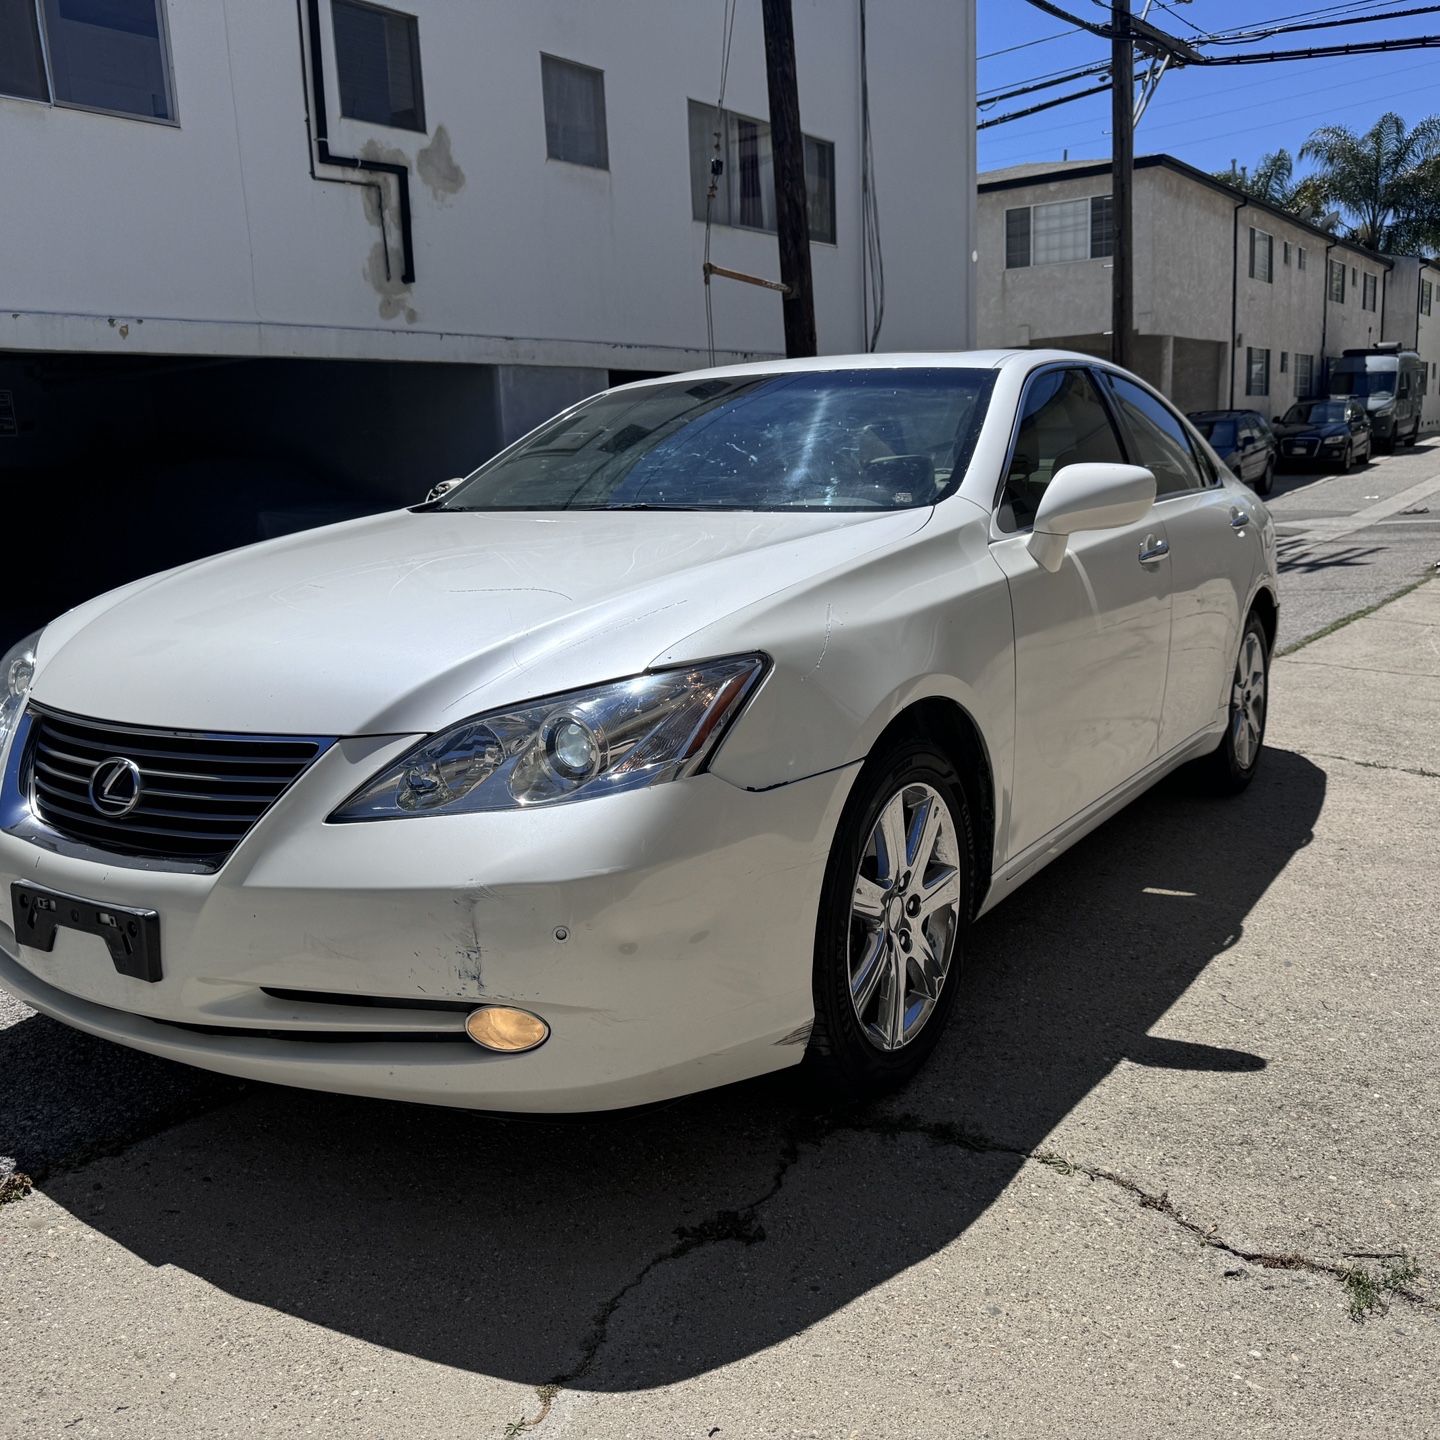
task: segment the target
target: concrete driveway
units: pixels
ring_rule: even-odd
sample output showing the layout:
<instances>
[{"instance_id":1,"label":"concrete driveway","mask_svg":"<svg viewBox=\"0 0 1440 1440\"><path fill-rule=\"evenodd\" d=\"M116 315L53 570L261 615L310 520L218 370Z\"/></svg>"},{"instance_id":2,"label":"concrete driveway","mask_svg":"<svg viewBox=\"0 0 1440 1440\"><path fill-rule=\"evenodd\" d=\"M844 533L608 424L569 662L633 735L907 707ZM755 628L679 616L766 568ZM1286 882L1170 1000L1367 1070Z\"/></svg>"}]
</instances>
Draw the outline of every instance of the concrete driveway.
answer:
<instances>
[{"instance_id":1,"label":"concrete driveway","mask_svg":"<svg viewBox=\"0 0 1440 1440\"><path fill-rule=\"evenodd\" d=\"M1440 1435L1440 1055L1435 1044L1440 946L1440 583L1423 586L1278 662L1265 768L1242 799L1217 802L1177 776L1088 839L977 927L955 1020L925 1074L900 1097L862 1111L834 1111L780 1078L642 1114L557 1125L523 1124L217 1081L101 1046L32 1015L0 1029L0 1144L39 1180L35 1192L0 1210L0 1436L381 1436L641 1436Z\"/></svg>"}]
</instances>

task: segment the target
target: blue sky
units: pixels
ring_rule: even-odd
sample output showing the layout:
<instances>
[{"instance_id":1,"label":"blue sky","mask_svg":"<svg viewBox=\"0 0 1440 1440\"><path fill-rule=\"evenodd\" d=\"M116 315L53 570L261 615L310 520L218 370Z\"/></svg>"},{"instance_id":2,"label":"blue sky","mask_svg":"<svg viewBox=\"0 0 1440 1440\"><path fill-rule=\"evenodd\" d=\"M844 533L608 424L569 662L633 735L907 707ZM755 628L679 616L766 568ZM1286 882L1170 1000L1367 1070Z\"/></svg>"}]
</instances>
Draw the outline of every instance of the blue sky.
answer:
<instances>
[{"instance_id":1,"label":"blue sky","mask_svg":"<svg viewBox=\"0 0 1440 1440\"><path fill-rule=\"evenodd\" d=\"M1136 154L1167 152L1204 170L1227 169L1232 159L1251 166L1263 153L1284 147L1296 154L1313 128L1332 121L1362 132L1386 109L1396 109L1410 125L1427 114L1440 113L1440 49L1167 72L1136 133ZM1109 42L1077 31L1001 55L992 52L1065 32L1065 24L1019 0L979 0L979 93L1020 85L1060 70L1104 62ZM978 133L980 170L1036 161L1109 157L1109 96L1105 93ZM1281 16L1308 16L1338 0L1167 0L1168 9L1154 4L1148 19L1161 28L1191 40L1200 31L1254 26ZM1440 34L1440 12L1396 20L1279 36L1244 46L1210 47L1216 53L1314 46L1404 35ZM1057 0L1072 13L1103 22L1110 7L1099 0ZM992 106L981 119L1095 82L1087 81ZM1411 8L1418 0L1346 6L1355 11ZM1142 13L1145 0L1131 0L1136 14Z\"/></svg>"}]
</instances>

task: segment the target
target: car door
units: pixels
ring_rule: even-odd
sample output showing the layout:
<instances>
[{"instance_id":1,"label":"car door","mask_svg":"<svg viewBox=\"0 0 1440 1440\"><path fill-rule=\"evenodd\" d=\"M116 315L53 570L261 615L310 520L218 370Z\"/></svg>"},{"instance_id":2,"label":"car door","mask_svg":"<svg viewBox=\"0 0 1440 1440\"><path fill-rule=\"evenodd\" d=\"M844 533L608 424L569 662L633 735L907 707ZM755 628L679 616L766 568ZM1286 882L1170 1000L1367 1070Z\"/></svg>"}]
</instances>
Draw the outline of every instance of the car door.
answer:
<instances>
[{"instance_id":1,"label":"car door","mask_svg":"<svg viewBox=\"0 0 1440 1440\"><path fill-rule=\"evenodd\" d=\"M1371 428L1367 412L1363 407L1352 402L1347 405L1347 422L1352 438L1354 453L1358 455L1362 452L1368 457L1371 451Z\"/></svg>"},{"instance_id":2,"label":"car door","mask_svg":"<svg viewBox=\"0 0 1440 1440\"><path fill-rule=\"evenodd\" d=\"M1237 441L1240 458L1238 476L1252 487L1263 475L1265 463L1264 453L1257 430L1250 415L1244 414L1239 417L1237 424Z\"/></svg>"},{"instance_id":3,"label":"car door","mask_svg":"<svg viewBox=\"0 0 1440 1440\"><path fill-rule=\"evenodd\" d=\"M1153 512L1138 524L1071 536L1059 572L1049 573L1034 560L1027 547L1035 510L1049 480L1068 463L1124 460L1113 417L1088 366L1043 368L1028 380L992 524L991 551L1007 578L1013 611L1015 659L1015 755L1005 859L1013 859L1146 767L1156 756L1169 646L1170 602L1164 526Z\"/></svg>"},{"instance_id":4,"label":"car door","mask_svg":"<svg viewBox=\"0 0 1440 1440\"><path fill-rule=\"evenodd\" d=\"M1159 753L1163 755L1212 725L1228 701L1242 613L1254 576L1259 547L1254 525L1242 493L1227 487L1205 459L1180 417L1156 394L1125 376L1106 374L1130 461L1153 470L1157 483L1156 513L1162 518L1170 547L1168 569L1171 591L1171 633L1169 665L1159 735Z\"/></svg>"}]
</instances>

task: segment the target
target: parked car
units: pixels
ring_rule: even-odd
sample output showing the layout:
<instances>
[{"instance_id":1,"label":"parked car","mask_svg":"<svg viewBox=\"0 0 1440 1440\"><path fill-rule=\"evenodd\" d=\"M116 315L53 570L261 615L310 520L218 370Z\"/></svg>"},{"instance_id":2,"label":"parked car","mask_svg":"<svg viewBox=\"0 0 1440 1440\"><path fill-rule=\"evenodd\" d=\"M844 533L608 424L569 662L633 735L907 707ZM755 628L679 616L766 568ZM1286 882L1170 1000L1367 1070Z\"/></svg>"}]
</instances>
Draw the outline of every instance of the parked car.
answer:
<instances>
[{"instance_id":1,"label":"parked car","mask_svg":"<svg viewBox=\"0 0 1440 1440\"><path fill-rule=\"evenodd\" d=\"M1371 347L1347 349L1330 367L1328 385L1330 397L1352 397L1363 405L1371 422L1374 442L1392 451L1398 443L1415 444L1420 431L1428 368L1416 351L1403 350L1399 342L1388 342Z\"/></svg>"},{"instance_id":2,"label":"parked car","mask_svg":"<svg viewBox=\"0 0 1440 1440\"><path fill-rule=\"evenodd\" d=\"M1271 493L1279 455L1279 443L1267 420L1257 412L1249 410L1212 410L1189 412L1189 418L1232 473L1251 487L1257 494L1265 496Z\"/></svg>"},{"instance_id":3,"label":"parked car","mask_svg":"<svg viewBox=\"0 0 1440 1440\"><path fill-rule=\"evenodd\" d=\"M1363 405L1352 398L1300 400L1275 420L1275 430L1280 442L1282 462L1295 465L1318 465L1337 464L1347 472L1359 461L1371 459L1373 445L1371 425Z\"/></svg>"},{"instance_id":4,"label":"parked car","mask_svg":"<svg viewBox=\"0 0 1440 1440\"><path fill-rule=\"evenodd\" d=\"M89 1033L198 1066L304 1087L508 1111L576 1111L658 1100L806 1061L839 1090L863 1094L905 1080L926 1057L953 1007L969 924L1167 772L1199 760L1218 791L1243 789L1260 763L1277 607L1275 536L1267 513L1162 397L1132 375L1080 355L1040 351L806 359L719 369L605 391L559 415L431 502L234 551L131 584L65 614L2 661L0 872L14 927L0 925L0 984L38 1010Z\"/></svg>"}]
</instances>

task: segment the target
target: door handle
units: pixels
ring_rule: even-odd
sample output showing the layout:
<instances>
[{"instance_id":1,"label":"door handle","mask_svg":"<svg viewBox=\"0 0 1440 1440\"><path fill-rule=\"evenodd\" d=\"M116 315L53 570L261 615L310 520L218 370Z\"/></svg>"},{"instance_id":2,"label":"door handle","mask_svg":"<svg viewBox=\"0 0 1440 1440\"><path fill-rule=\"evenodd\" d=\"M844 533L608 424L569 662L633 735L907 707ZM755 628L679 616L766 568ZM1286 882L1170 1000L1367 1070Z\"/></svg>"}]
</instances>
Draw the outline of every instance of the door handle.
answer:
<instances>
[{"instance_id":1,"label":"door handle","mask_svg":"<svg viewBox=\"0 0 1440 1440\"><path fill-rule=\"evenodd\" d=\"M1157 540L1153 535L1148 535L1140 549L1138 559L1142 565L1155 562L1169 554L1168 540L1163 539Z\"/></svg>"},{"instance_id":2,"label":"door handle","mask_svg":"<svg viewBox=\"0 0 1440 1440\"><path fill-rule=\"evenodd\" d=\"M1251 523L1250 513L1245 509L1237 506L1230 509L1230 523L1232 528L1239 530Z\"/></svg>"}]
</instances>

